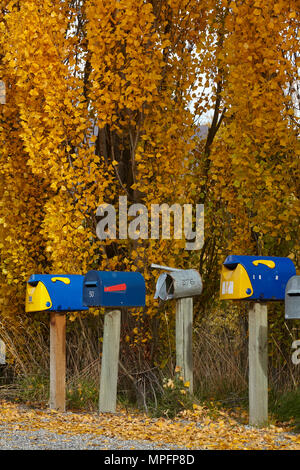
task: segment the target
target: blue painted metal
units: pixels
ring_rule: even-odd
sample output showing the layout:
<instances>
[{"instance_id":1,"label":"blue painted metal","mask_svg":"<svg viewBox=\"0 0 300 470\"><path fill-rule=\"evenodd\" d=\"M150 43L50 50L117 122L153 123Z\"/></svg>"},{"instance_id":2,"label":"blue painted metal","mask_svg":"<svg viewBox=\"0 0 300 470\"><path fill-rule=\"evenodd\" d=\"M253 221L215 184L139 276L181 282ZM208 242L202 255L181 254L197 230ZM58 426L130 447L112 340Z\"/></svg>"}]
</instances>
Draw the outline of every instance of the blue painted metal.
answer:
<instances>
[{"instance_id":1,"label":"blue painted metal","mask_svg":"<svg viewBox=\"0 0 300 470\"><path fill-rule=\"evenodd\" d=\"M134 307L145 306L145 280L141 273L137 272L121 272L99 271L89 271L85 276L83 284L83 304L89 307L93 306L114 307Z\"/></svg>"},{"instance_id":2,"label":"blue painted metal","mask_svg":"<svg viewBox=\"0 0 300 470\"><path fill-rule=\"evenodd\" d=\"M292 260L288 258L282 257L254 256L242 255L243 256L231 255L226 258L223 264L227 269L234 270L240 263L245 269L249 277L252 287L254 293L250 296L245 296L245 300L262 300L260 301L284 300L285 296L285 291L286 285L289 279L296 274L295 266ZM274 267L272 268L262 262L264 261L269 261L274 263Z\"/></svg>"},{"instance_id":3,"label":"blue painted metal","mask_svg":"<svg viewBox=\"0 0 300 470\"><path fill-rule=\"evenodd\" d=\"M47 290L53 305L50 308L50 303L47 304L45 310L61 312L88 310L88 308L83 305L82 294L84 275L48 274L32 274L27 282L30 286L34 286L41 282Z\"/></svg>"}]
</instances>

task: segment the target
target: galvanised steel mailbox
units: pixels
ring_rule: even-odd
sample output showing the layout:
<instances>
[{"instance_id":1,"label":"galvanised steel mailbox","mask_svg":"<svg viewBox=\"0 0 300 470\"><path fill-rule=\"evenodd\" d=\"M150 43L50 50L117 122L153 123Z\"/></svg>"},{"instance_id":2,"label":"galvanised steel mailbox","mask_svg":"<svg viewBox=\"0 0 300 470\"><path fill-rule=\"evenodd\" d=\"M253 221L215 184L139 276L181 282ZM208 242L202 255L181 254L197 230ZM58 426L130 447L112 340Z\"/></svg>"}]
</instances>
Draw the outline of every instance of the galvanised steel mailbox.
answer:
<instances>
[{"instance_id":1,"label":"galvanised steel mailbox","mask_svg":"<svg viewBox=\"0 0 300 470\"><path fill-rule=\"evenodd\" d=\"M286 286L285 293L285 319L300 319L300 276L297 275L290 278Z\"/></svg>"},{"instance_id":2,"label":"galvanised steel mailbox","mask_svg":"<svg viewBox=\"0 0 300 470\"><path fill-rule=\"evenodd\" d=\"M84 305L90 307L94 306L113 307L134 307L145 306L145 295L146 291L144 278L140 272L122 272L100 271L91 270L85 275L83 283L83 301Z\"/></svg>"},{"instance_id":3,"label":"galvanised steel mailbox","mask_svg":"<svg viewBox=\"0 0 300 470\"><path fill-rule=\"evenodd\" d=\"M88 310L88 308L83 306L82 297L82 289L84 276L80 275L50 274L32 274L27 282L26 293L25 308L25 312L45 311L45 310L61 312Z\"/></svg>"},{"instance_id":4,"label":"galvanised steel mailbox","mask_svg":"<svg viewBox=\"0 0 300 470\"><path fill-rule=\"evenodd\" d=\"M156 288L156 292L154 298L159 298L162 300L176 299L190 297L201 294L203 289L202 280L199 272L194 269L190 269L186 270L176 270L161 274L157 281Z\"/></svg>"},{"instance_id":5,"label":"galvanised steel mailbox","mask_svg":"<svg viewBox=\"0 0 300 470\"><path fill-rule=\"evenodd\" d=\"M222 266L220 288L220 299L227 299L253 300L268 301L277 301L284 300L286 284L290 278L296 274L296 270L294 264L291 259L282 257L248 256L247 255L241 256L230 255L226 259Z\"/></svg>"}]
</instances>

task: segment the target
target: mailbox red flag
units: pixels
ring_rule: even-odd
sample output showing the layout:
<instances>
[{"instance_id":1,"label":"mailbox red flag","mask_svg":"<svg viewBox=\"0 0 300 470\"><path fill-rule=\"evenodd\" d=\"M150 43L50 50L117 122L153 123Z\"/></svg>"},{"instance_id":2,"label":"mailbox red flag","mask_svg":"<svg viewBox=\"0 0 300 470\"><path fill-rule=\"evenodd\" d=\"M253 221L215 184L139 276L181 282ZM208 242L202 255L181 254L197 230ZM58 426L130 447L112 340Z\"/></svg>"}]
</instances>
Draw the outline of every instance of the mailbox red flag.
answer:
<instances>
[{"instance_id":1,"label":"mailbox red flag","mask_svg":"<svg viewBox=\"0 0 300 470\"><path fill-rule=\"evenodd\" d=\"M104 292L109 292L126 291L126 290L127 287L125 283L121 284L120 284L107 287L104 287Z\"/></svg>"}]
</instances>

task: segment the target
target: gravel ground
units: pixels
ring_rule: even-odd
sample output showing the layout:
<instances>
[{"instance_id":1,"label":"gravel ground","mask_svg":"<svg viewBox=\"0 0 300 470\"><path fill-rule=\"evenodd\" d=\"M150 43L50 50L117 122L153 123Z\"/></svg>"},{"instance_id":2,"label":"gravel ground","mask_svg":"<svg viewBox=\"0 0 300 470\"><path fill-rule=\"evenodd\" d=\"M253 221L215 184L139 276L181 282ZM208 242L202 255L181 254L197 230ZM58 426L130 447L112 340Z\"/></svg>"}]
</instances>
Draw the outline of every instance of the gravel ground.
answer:
<instances>
[{"instance_id":1,"label":"gravel ground","mask_svg":"<svg viewBox=\"0 0 300 470\"><path fill-rule=\"evenodd\" d=\"M95 436L91 434L59 434L45 430L31 431L18 429L14 426L0 424L0 450L148 450L176 450L180 449L179 447L156 443L146 441L126 440L120 440L114 438Z\"/></svg>"},{"instance_id":2,"label":"gravel ground","mask_svg":"<svg viewBox=\"0 0 300 470\"><path fill-rule=\"evenodd\" d=\"M113 462L105 461L106 458L111 460L121 453L131 460L132 466L146 463L149 453L156 456L174 454L181 457L180 462L159 460L152 461L149 463L184 463L184 455L192 454L196 451L207 450L300 450L300 437L287 428L271 425L267 428L258 429L242 423L220 411L218 416L211 417L205 408L199 406L193 411L173 420L165 418L150 418L144 414L130 413L121 410L114 414L104 413L100 415L95 412L79 412L69 411L62 413L48 409L40 409L0 400L0 451L10 450L101 450L100 459L104 464ZM138 461L133 465L134 456L139 455ZM144 451L146 458L141 457Z\"/></svg>"}]
</instances>

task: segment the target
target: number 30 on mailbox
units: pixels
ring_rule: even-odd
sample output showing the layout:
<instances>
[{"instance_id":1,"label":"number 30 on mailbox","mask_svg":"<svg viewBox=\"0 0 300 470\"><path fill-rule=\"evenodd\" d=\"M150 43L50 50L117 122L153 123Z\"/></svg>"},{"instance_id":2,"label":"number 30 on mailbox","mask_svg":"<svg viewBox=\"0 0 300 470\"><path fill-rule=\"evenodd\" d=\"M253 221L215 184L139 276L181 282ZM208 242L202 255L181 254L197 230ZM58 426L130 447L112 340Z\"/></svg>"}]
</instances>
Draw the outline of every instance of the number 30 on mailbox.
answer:
<instances>
[{"instance_id":1,"label":"number 30 on mailbox","mask_svg":"<svg viewBox=\"0 0 300 470\"><path fill-rule=\"evenodd\" d=\"M83 283L83 304L88 307L96 306L111 307L132 307L145 306L145 280L141 273L137 272L122 272L96 271L92 270L85 275Z\"/></svg>"}]
</instances>

